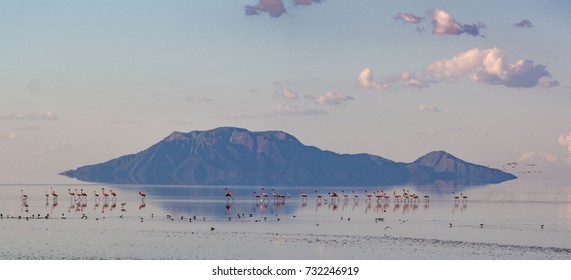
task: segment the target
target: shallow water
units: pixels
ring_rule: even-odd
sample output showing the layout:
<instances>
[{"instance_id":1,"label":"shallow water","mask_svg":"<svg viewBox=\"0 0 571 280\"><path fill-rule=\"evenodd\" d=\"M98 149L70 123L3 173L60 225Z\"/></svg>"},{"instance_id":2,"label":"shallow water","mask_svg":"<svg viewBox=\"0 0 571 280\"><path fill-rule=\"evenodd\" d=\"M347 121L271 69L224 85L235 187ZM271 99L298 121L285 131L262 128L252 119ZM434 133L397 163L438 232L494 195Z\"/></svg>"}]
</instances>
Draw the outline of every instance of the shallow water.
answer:
<instances>
[{"instance_id":1,"label":"shallow water","mask_svg":"<svg viewBox=\"0 0 571 280\"><path fill-rule=\"evenodd\" d=\"M560 185L523 184L517 180L501 184L466 188L459 191L468 196L467 202L455 202L452 197L458 194L435 192L421 192L410 186L404 187L412 193L422 194L419 201L395 203L394 198L387 202L379 202L374 198L366 200L363 188L341 188L279 187L273 191L286 195L285 200L274 200L271 196L272 188L265 188L270 197L262 201L254 199L254 192L261 193L261 187L229 187L234 200L227 200L225 187L177 186L118 186L93 184L77 185L0 185L0 213L7 224L8 220L28 219L44 225L49 222L49 229L56 231L66 239L82 238L73 234L78 223L70 222L81 220L83 227L101 228L98 223L105 219L107 228L141 229L142 221L154 220L163 229L184 230L184 224L192 225L207 222L221 227L228 231L259 233L318 234L357 236L378 236L405 237L546 247L571 248L571 187ZM102 186L109 192L112 188L117 194L116 198L95 200L93 192L97 191L101 195ZM68 194L68 188L75 192L75 188L82 189L89 195L85 199L77 200ZM316 201L315 190L326 197L329 192L336 191L341 197L339 201L329 198ZM37 228L33 226L21 228L21 233L24 238ZM402 192L403 186L383 188L387 193ZM59 194L57 200L44 195L52 189ZM22 201L20 189L30 196L26 201ZM305 201L299 196L303 190L310 197ZM351 193L354 189L359 195L359 200L354 200ZM148 194L144 200L138 195L139 190ZM430 202L424 202L423 194L430 194ZM349 199L343 199L342 192L348 193ZM369 192L381 190L369 188ZM43 219L49 214L50 221Z\"/></svg>"}]
</instances>

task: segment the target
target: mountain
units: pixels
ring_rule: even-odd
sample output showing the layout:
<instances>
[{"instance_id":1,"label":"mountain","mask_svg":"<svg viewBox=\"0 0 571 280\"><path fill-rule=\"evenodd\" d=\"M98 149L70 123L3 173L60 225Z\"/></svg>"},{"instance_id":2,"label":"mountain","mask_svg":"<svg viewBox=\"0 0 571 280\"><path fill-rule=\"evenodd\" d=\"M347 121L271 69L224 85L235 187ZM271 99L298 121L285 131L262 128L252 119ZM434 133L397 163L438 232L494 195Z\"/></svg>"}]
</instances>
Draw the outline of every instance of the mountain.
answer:
<instances>
[{"instance_id":1,"label":"mountain","mask_svg":"<svg viewBox=\"0 0 571 280\"><path fill-rule=\"evenodd\" d=\"M511 174L463 161L443 151L431 152L411 163L395 162L375 155L365 154L340 154L305 145L293 136L281 131L272 131L252 132L242 128L222 127L207 131L175 132L140 153L123 156L103 163L85 166L60 173L66 176L84 181L118 184L189 185L244 185L287 186L366 185L425 184L438 181L450 181L454 184L463 185L497 183L517 178Z\"/></svg>"}]
</instances>

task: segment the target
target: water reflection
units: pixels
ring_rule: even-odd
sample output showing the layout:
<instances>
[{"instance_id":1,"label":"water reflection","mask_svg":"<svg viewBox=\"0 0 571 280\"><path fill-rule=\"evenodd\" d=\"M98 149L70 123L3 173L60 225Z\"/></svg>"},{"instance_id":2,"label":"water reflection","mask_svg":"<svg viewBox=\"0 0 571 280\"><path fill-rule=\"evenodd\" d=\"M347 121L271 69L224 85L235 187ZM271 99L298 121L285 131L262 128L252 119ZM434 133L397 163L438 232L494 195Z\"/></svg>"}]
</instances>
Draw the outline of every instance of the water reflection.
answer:
<instances>
[{"instance_id":1,"label":"water reflection","mask_svg":"<svg viewBox=\"0 0 571 280\"><path fill-rule=\"evenodd\" d=\"M460 194L455 187L449 191L425 192L428 188L408 186L382 190L356 188L350 192L334 187L292 187L274 188L268 192L262 187L162 186L117 186L83 185L77 192L72 191L78 186L43 186L27 186L23 187L26 194L30 195L30 199L22 200L21 186L4 186L0 191L0 213L47 213L60 215L61 212L97 215L120 216L117 203L121 203L121 211L137 216L150 216L154 213L169 214L179 216L191 216L206 217L226 221L228 216L243 221L248 218L263 221L263 216L275 222L275 217L294 216L300 218L322 219L348 217L367 219L381 217L389 219L408 219L412 217L417 220L429 221L446 219L451 220L486 220L486 224L493 220L524 224L528 221L548 221L571 228L571 189L563 187L512 184L485 186L468 189L464 188ZM69 205L67 195L63 197L62 208L58 204L58 194L66 191L69 195ZM227 197L225 192L231 192L231 198ZM523 218L521 212L530 213Z\"/></svg>"}]
</instances>

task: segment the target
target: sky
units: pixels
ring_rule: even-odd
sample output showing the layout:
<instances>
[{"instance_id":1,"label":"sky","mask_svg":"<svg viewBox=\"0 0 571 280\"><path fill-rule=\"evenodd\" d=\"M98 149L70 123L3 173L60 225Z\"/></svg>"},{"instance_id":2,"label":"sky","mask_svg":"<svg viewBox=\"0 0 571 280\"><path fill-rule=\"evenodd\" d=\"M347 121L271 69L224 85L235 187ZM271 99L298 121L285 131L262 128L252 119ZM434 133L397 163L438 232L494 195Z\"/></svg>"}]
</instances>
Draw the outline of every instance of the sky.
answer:
<instances>
[{"instance_id":1,"label":"sky","mask_svg":"<svg viewBox=\"0 0 571 280\"><path fill-rule=\"evenodd\" d=\"M224 126L235 126L253 131L278 130L288 132L305 144L340 153L370 153L401 162L411 162L430 151L444 150L466 161L506 169L523 179L571 183L571 90L570 19L571 4L567 1L478 1L274 0L149 1L145 0L55 1L0 0L0 184L70 183L78 182L56 174L63 171L142 151L175 131L207 130ZM511 169L510 162L518 162L518 168Z\"/></svg>"}]
</instances>

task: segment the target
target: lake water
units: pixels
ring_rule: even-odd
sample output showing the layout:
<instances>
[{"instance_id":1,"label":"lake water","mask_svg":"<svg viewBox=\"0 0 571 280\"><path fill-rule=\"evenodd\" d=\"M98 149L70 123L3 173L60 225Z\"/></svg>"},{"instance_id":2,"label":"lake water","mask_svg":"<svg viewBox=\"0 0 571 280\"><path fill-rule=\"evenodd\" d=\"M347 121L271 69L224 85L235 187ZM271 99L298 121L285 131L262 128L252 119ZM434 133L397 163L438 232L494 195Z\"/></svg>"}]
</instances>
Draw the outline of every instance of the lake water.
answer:
<instances>
[{"instance_id":1,"label":"lake water","mask_svg":"<svg viewBox=\"0 0 571 280\"><path fill-rule=\"evenodd\" d=\"M500 184L457 189L454 194L449 191L438 191L434 188L405 186L412 193L421 194L419 201L395 203L393 199L380 203L373 197L370 201L365 198L365 188L331 187L277 187L273 191L286 195L285 200L276 201L271 197L272 187L266 187L264 191L271 195L267 200L260 201L254 198L254 192L263 193L260 187L231 186L227 189L232 192L234 200L227 200L225 186L142 186L93 184L71 185L0 185L0 215L6 220L43 218L48 214L53 221L52 226L73 238L74 225L65 221L86 219L85 226L106 219L109 227L137 228L139 219L154 220L164 228L176 225L179 230L182 224L194 224L206 221L243 232L265 232L270 229L279 233L312 234L329 234L359 236L385 236L423 238L531 246L571 248L571 186L548 184L521 183L515 180ZM323 199L319 203L314 196L316 190L326 198L329 192L348 193L350 198L337 200ZM112 188L118 195L114 198L96 200L93 193L97 191L100 195L103 187L109 192ZM88 193L86 200L77 201L68 194L68 189L77 189ZM382 190L391 194L395 190L401 193L403 186L377 188L366 188L370 192ZM461 192L468 196L467 202L455 202L453 197ZM44 196L53 190L59 194L57 200ZM30 197L25 202L21 198L21 189ZM302 191L309 195L305 201L299 196ZM139 190L147 193L144 200L138 195ZM358 200L353 199L352 190L359 194ZM424 202L424 194L430 195L430 202ZM24 228L21 236L28 234Z\"/></svg>"}]
</instances>

